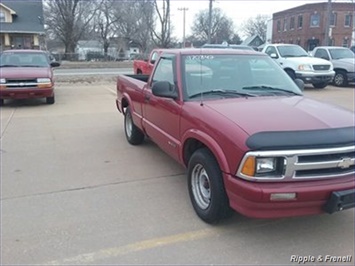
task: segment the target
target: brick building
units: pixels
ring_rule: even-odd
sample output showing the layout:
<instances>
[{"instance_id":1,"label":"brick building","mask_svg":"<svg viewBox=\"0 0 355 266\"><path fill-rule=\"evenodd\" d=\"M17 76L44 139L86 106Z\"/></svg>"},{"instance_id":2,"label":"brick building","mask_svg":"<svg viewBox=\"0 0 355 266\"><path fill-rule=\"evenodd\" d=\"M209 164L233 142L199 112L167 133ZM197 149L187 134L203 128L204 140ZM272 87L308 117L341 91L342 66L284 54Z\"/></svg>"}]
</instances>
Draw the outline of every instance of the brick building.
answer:
<instances>
[{"instance_id":1,"label":"brick building","mask_svg":"<svg viewBox=\"0 0 355 266\"><path fill-rule=\"evenodd\" d=\"M307 4L297 7L279 12L273 14L272 43L289 43L298 44L308 51L312 50L316 46L323 45L328 45L349 47L351 43L354 27L353 23L354 13L354 4L350 2L331 2L331 15L329 18L329 43L326 44L326 33L328 14L327 8L328 2L320 3Z\"/></svg>"}]
</instances>

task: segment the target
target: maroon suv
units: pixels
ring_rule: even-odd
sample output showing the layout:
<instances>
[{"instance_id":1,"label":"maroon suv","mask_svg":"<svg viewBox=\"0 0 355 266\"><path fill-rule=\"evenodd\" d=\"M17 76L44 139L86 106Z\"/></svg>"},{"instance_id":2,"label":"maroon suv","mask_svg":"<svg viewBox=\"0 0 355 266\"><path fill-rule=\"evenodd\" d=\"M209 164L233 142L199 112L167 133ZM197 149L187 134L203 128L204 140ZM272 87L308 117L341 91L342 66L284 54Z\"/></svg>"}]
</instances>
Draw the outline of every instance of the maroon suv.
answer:
<instances>
[{"instance_id":1,"label":"maroon suv","mask_svg":"<svg viewBox=\"0 0 355 266\"><path fill-rule=\"evenodd\" d=\"M53 73L52 68L61 65L57 62L51 62L49 58L48 52L39 50L8 50L1 53L0 58L0 105L4 104L4 99L15 99L38 98L46 98L46 104L52 104L55 102L54 86Z\"/></svg>"}]
</instances>

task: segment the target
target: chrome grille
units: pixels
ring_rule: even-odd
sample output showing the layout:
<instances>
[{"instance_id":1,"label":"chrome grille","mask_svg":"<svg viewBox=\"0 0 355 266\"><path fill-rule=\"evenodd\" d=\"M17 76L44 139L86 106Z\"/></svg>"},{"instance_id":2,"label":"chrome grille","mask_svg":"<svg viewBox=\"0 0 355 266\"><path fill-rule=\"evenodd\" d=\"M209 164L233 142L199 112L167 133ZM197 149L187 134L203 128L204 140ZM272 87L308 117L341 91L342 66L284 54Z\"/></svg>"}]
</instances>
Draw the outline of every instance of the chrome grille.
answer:
<instances>
[{"instance_id":1,"label":"chrome grille","mask_svg":"<svg viewBox=\"0 0 355 266\"><path fill-rule=\"evenodd\" d=\"M313 69L316 70L321 70L319 71L328 70L330 69L330 65L313 65Z\"/></svg>"},{"instance_id":2,"label":"chrome grille","mask_svg":"<svg viewBox=\"0 0 355 266\"><path fill-rule=\"evenodd\" d=\"M6 79L6 87L11 88L22 88L37 87L37 79Z\"/></svg>"},{"instance_id":3,"label":"chrome grille","mask_svg":"<svg viewBox=\"0 0 355 266\"><path fill-rule=\"evenodd\" d=\"M345 147L316 149L288 150L262 151L252 151L247 153L242 162L242 166L247 156L262 157L268 158L273 157L283 158L284 164L284 168L281 176L272 176L252 177L254 181L268 182L283 181L298 181L334 178L355 174L355 146L349 146ZM250 180L252 180L244 175L238 170L237 176Z\"/></svg>"}]
</instances>

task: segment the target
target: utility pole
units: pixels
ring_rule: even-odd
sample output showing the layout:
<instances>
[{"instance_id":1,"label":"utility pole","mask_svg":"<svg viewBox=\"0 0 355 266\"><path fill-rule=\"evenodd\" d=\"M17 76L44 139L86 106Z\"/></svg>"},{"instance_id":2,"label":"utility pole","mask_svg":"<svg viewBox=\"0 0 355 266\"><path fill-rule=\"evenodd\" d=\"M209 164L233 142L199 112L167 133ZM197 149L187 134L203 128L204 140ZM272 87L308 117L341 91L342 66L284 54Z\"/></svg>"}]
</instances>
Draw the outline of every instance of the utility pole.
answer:
<instances>
[{"instance_id":1,"label":"utility pole","mask_svg":"<svg viewBox=\"0 0 355 266\"><path fill-rule=\"evenodd\" d=\"M185 18L185 14L187 10L188 12L188 8L184 7L182 8L178 8L179 11L183 11L183 47L181 48L185 48L185 20L186 22Z\"/></svg>"},{"instance_id":2,"label":"utility pole","mask_svg":"<svg viewBox=\"0 0 355 266\"><path fill-rule=\"evenodd\" d=\"M214 0L209 0L209 10L208 25L208 42L210 45L211 41L212 27L212 1Z\"/></svg>"},{"instance_id":3,"label":"utility pole","mask_svg":"<svg viewBox=\"0 0 355 266\"><path fill-rule=\"evenodd\" d=\"M327 46L329 45L330 35L329 37L330 33L330 21L332 13L331 2L331 0L328 0L327 9L326 24L325 28L325 32L324 45Z\"/></svg>"}]
</instances>

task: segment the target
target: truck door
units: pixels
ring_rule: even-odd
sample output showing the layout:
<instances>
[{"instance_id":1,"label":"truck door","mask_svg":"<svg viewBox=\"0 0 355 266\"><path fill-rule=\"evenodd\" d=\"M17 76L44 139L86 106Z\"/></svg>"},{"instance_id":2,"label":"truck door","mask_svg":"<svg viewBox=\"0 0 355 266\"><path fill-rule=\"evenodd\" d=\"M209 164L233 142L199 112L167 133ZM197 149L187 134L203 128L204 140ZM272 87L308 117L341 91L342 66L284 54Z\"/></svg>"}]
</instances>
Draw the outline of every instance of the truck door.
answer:
<instances>
[{"instance_id":1,"label":"truck door","mask_svg":"<svg viewBox=\"0 0 355 266\"><path fill-rule=\"evenodd\" d=\"M165 57L161 57L158 62L149 84L146 87L144 91L143 116L143 124L146 134L158 145L166 152L174 158L174 159L179 160L179 154L180 138L179 134L180 130L180 122L181 104L180 100L176 100L168 98L154 96L150 88L153 83L159 81L167 81L176 86L177 82L175 67L175 56L167 56Z\"/></svg>"}]
</instances>

